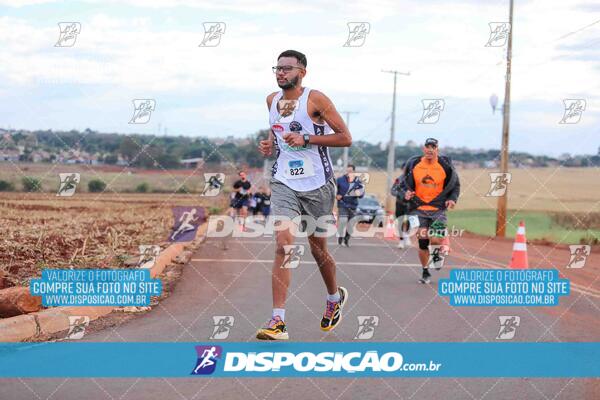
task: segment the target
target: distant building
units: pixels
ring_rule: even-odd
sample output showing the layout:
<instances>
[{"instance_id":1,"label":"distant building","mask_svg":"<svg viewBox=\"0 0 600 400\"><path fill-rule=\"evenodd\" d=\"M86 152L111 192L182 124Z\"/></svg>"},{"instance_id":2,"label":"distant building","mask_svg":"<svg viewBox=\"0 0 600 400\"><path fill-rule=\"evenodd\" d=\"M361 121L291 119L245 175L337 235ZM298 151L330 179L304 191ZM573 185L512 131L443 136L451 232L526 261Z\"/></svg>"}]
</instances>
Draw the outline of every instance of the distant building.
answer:
<instances>
[{"instance_id":1,"label":"distant building","mask_svg":"<svg viewBox=\"0 0 600 400\"><path fill-rule=\"evenodd\" d=\"M194 158L184 159L179 162L184 165L187 168L196 168L204 163L204 159L201 157L196 157L198 158Z\"/></svg>"},{"instance_id":2,"label":"distant building","mask_svg":"<svg viewBox=\"0 0 600 400\"><path fill-rule=\"evenodd\" d=\"M485 161L484 164L485 168L497 168L499 164L498 164L497 160L487 160L489 161Z\"/></svg>"},{"instance_id":3,"label":"distant building","mask_svg":"<svg viewBox=\"0 0 600 400\"><path fill-rule=\"evenodd\" d=\"M19 151L17 150L0 150L0 161L5 161L18 162L19 160Z\"/></svg>"},{"instance_id":4,"label":"distant building","mask_svg":"<svg viewBox=\"0 0 600 400\"><path fill-rule=\"evenodd\" d=\"M46 161L50 159L50 153L47 152L42 150L43 151L35 151L30 154L29 158L30 158L32 162L37 163L44 161Z\"/></svg>"}]
</instances>

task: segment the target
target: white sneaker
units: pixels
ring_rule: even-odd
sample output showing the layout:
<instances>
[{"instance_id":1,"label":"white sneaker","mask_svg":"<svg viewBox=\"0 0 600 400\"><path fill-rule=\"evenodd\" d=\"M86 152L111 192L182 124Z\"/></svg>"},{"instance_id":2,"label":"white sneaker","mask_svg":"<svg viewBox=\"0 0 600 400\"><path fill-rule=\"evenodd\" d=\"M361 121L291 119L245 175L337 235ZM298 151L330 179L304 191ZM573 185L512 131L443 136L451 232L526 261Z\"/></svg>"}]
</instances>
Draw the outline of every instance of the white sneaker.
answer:
<instances>
[{"instance_id":1,"label":"white sneaker","mask_svg":"<svg viewBox=\"0 0 600 400\"><path fill-rule=\"evenodd\" d=\"M411 242L410 237L409 235L403 235L403 239L405 247L407 247L407 248L412 246Z\"/></svg>"},{"instance_id":2,"label":"white sneaker","mask_svg":"<svg viewBox=\"0 0 600 400\"><path fill-rule=\"evenodd\" d=\"M405 247L405 241L402 239L400 239L398 243L397 248L402 249L406 248Z\"/></svg>"}]
</instances>

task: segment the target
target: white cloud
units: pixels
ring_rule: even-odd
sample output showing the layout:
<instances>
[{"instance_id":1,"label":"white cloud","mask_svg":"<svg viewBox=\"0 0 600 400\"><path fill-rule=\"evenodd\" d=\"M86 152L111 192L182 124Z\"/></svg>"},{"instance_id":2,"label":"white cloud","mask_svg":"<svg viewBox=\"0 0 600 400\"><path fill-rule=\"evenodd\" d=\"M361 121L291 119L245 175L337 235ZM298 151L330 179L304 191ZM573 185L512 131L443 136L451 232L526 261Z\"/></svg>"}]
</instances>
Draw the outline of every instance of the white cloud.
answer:
<instances>
[{"instance_id":1,"label":"white cloud","mask_svg":"<svg viewBox=\"0 0 600 400\"><path fill-rule=\"evenodd\" d=\"M85 97L90 87L99 88L93 93L100 102L116 101L115 93L121 93L125 98L162 95L188 97L195 93L219 91L241 97L232 102L227 96L215 98L210 105L182 104L179 113L189 115L193 109L206 120L213 122L228 115L233 102L236 117L250 119L253 112L263 113L263 99L253 108L254 95L276 89L270 68L280 50L296 48L307 53L309 62L306 85L323 90L349 107L364 105L364 99L374 100L368 106L386 111L376 115L360 115L375 127L388 111L391 94L392 77L381 69L395 69L412 72L409 77L399 76L398 92L408 100L402 106L405 119L420 113L420 98L452 98L457 108L474 101L488 102L491 93L504 97L504 49L484 47L489 35L488 22L507 21L508 8L505 3L452 2L336 1L324 9L315 1L281 1L271 8L258 1L197 2L169 0L145 1L130 0L124 3L139 8L138 17L132 18L115 7L116 2L102 2L102 7L92 0L99 12L84 15L81 33L74 48L55 48L59 21L43 21L19 12L0 18L0 37L6 38L0 48L0 58L10 61L0 64L0 79L2 90L18 88L49 88L72 83ZM561 105L562 98L585 97L590 108L597 102L600 85L598 62L582 60L579 56L589 54L586 50L567 49L560 45L586 43L600 32L600 24L575 32L594 21L593 15L575 4L555 0L517 3L515 11L512 86L512 103L527 102L531 109L519 112L523 123L554 124L557 118L548 104ZM218 48L201 48L203 17L213 21L215 14L221 15L228 28ZM371 30L363 47L342 47L348 36L347 24L351 21L370 22ZM195 25L183 24L181 13L189 14L189 9L200 10ZM17 11L23 3L0 0ZM460 129L465 119L456 119L449 127ZM455 109L456 115L466 115L476 111ZM33 12L38 2L27 2ZM592 129L587 121L581 128Z\"/></svg>"}]
</instances>

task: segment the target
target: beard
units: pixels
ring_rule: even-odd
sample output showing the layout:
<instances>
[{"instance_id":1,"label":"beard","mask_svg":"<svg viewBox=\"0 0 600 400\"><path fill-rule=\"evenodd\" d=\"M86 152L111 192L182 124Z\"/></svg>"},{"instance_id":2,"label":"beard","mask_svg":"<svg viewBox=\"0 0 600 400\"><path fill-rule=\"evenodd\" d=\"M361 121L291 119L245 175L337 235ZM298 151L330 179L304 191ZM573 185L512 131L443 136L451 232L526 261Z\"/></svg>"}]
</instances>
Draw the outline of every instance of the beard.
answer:
<instances>
[{"instance_id":1,"label":"beard","mask_svg":"<svg viewBox=\"0 0 600 400\"><path fill-rule=\"evenodd\" d=\"M290 79L292 80L287 81L283 84L278 84L278 85L281 89L286 90L291 89L297 86L299 79L298 75L297 77Z\"/></svg>"}]
</instances>

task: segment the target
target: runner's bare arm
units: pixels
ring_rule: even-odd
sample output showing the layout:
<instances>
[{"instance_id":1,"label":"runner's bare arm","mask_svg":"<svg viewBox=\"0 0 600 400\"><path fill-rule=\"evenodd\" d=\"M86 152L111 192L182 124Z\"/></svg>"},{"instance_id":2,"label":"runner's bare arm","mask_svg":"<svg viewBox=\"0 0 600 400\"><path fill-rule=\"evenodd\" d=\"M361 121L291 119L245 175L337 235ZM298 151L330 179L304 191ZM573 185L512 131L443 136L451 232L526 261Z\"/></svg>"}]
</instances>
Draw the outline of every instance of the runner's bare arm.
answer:
<instances>
[{"instance_id":1,"label":"runner's bare arm","mask_svg":"<svg viewBox=\"0 0 600 400\"><path fill-rule=\"evenodd\" d=\"M311 116L316 115L331 127L334 133L329 135L310 135L310 139L309 143L312 144L330 147L349 147L352 143L352 137L344 121L335 108L331 100L321 92L316 90L312 90L309 95L309 104L308 111ZM291 146L302 146L304 142L302 135L294 133L286 133L284 136L286 143Z\"/></svg>"},{"instance_id":2,"label":"runner's bare arm","mask_svg":"<svg viewBox=\"0 0 600 400\"><path fill-rule=\"evenodd\" d=\"M267 157L272 154L273 144L274 139L272 130L269 130L269 135L267 139L259 142L259 151L262 155ZM278 92L274 92L268 95L266 100L269 111L273 100L273 99Z\"/></svg>"}]
</instances>

